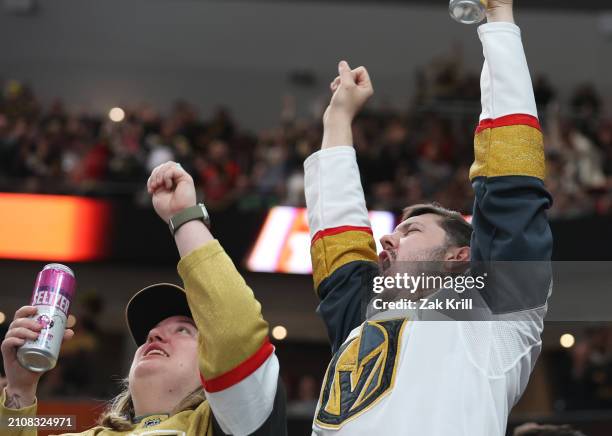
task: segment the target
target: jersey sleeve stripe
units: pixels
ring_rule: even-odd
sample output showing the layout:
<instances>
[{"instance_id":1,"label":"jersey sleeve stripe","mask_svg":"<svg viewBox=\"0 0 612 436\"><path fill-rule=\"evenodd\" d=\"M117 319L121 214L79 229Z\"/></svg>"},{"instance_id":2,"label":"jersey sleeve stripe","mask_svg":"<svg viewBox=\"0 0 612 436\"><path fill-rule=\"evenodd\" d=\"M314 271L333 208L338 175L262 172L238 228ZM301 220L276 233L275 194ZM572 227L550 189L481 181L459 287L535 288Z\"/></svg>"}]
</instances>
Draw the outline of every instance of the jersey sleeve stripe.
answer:
<instances>
[{"instance_id":1,"label":"jersey sleeve stripe","mask_svg":"<svg viewBox=\"0 0 612 436\"><path fill-rule=\"evenodd\" d=\"M353 226L342 226L323 230L317 232L312 239L312 245L314 245L316 241L327 236L331 236L340 234L351 231L359 231L367 233L373 235L371 227Z\"/></svg>"},{"instance_id":2,"label":"jersey sleeve stripe","mask_svg":"<svg viewBox=\"0 0 612 436\"><path fill-rule=\"evenodd\" d=\"M200 374L202 384L205 390L212 393L224 390L236 384L250 376L254 372L267 360L274 351L274 346L269 342L269 338L266 337L261 347L253 355L236 367L229 371L214 378L207 380Z\"/></svg>"},{"instance_id":3,"label":"jersey sleeve stripe","mask_svg":"<svg viewBox=\"0 0 612 436\"><path fill-rule=\"evenodd\" d=\"M480 122L476 130L476 134L477 134L487 129L518 125L523 125L532 127L540 131L542 131L538 118L534 116L526 114L513 114L493 119L485 119Z\"/></svg>"},{"instance_id":4,"label":"jersey sleeve stripe","mask_svg":"<svg viewBox=\"0 0 612 436\"><path fill-rule=\"evenodd\" d=\"M525 125L513 125L483 130L475 136L474 147L475 160L470 170L470 180L480 177L525 176L534 177L543 180L545 176L545 160L543 144L543 137L542 132L533 127Z\"/></svg>"},{"instance_id":5,"label":"jersey sleeve stripe","mask_svg":"<svg viewBox=\"0 0 612 436\"><path fill-rule=\"evenodd\" d=\"M330 276L337 270L348 263L356 261L362 261L377 262L376 246L373 238L371 232L360 230L350 230L319 238L311 245L311 255L313 267L313 277L315 288L318 291L319 286L323 280Z\"/></svg>"}]
</instances>

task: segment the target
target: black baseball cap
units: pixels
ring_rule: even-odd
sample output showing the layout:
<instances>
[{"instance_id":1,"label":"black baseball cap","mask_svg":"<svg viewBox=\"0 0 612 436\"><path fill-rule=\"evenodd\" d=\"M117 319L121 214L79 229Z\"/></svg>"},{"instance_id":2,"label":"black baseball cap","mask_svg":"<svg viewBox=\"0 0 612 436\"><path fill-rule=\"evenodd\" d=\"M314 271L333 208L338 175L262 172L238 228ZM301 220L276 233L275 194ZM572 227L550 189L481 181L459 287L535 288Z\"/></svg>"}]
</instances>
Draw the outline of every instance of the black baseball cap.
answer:
<instances>
[{"instance_id":1,"label":"black baseball cap","mask_svg":"<svg viewBox=\"0 0 612 436\"><path fill-rule=\"evenodd\" d=\"M138 292L131 298L126 307L126 320L128 328L137 346L139 346L145 343L150 330L163 320L173 316L185 316L193 319L187 300L184 289L176 285L168 283L158 283L144 288Z\"/></svg>"}]
</instances>

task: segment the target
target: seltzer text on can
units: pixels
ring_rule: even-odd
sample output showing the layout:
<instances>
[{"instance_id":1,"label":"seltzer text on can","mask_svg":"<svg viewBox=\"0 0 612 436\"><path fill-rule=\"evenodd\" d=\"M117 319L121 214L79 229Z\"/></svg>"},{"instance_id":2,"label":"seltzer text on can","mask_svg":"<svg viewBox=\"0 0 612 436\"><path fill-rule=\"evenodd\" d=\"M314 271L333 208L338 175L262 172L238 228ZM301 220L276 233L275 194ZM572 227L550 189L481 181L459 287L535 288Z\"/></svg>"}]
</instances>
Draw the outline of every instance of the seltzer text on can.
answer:
<instances>
[{"instance_id":1,"label":"seltzer text on can","mask_svg":"<svg viewBox=\"0 0 612 436\"><path fill-rule=\"evenodd\" d=\"M32 317L43 327L36 340L29 340L17 351L17 359L23 367L34 372L45 372L55 367L65 331L67 319L76 288L76 281L73 271L65 265L54 263L45 266L38 274L32 295L31 304L38 309L37 314Z\"/></svg>"}]
</instances>

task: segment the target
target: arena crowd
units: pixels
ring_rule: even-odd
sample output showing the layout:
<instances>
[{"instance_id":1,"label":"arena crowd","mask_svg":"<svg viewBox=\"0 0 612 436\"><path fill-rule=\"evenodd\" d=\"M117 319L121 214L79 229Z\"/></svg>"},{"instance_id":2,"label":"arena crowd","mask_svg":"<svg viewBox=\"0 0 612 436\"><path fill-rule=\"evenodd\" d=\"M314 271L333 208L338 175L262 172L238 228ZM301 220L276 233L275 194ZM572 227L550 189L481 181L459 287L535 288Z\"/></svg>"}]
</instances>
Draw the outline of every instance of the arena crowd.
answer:
<instances>
[{"instance_id":1,"label":"arena crowd","mask_svg":"<svg viewBox=\"0 0 612 436\"><path fill-rule=\"evenodd\" d=\"M304 206L302 161L319 147L322 130L320 112L306 119L295 118L295 99L289 95L283 99L278 125L255 132L245 130L233 120L228 110L220 109L206 119L199 116L195 106L185 101L177 101L169 113L163 115L150 106L126 108L125 120L117 123L110 121L106 114L96 115L68 110L59 99L49 104L41 104L32 88L17 81L1 82L0 111L0 190L104 196L129 196L146 203L142 190L147 176L156 165L170 159L180 162L195 178L209 208L220 209L235 206L245 209L264 208L279 204ZM469 167L473 158L472 139L480 107L478 76L463 71L459 62L448 57L433 62L416 73L416 91L411 103L402 111L379 102L355 122L355 141L369 208L396 211L409 204L432 200L468 214L472 203L472 190L467 182ZM547 186L554 198L551 218L612 213L612 117L606 117L601 97L591 84L579 85L563 100L546 77L534 77L534 86L544 132L548 167Z\"/></svg>"}]
</instances>

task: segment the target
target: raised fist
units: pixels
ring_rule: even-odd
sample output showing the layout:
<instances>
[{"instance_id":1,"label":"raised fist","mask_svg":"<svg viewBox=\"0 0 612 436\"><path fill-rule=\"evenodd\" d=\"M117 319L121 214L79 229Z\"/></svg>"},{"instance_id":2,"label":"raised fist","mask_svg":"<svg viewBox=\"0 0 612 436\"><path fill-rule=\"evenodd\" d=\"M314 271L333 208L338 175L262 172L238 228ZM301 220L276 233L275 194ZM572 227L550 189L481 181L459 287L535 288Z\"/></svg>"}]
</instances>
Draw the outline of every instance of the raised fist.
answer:
<instances>
[{"instance_id":1,"label":"raised fist","mask_svg":"<svg viewBox=\"0 0 612 436\"><path fill-rule=\"evenodd\" d=\"M514 22L513 13L513 0L488 0L487 11L487 19L489 22L500 21L510 22Z\"/></svg>"},{"instance_id":2,"label":"raised fist","mask_svg":"<svg viewBox=\"0 0 612 436\"><path fill-rule=\"evenodd\" d=\"M338 67L339 75L331 84L331 88L333 95L329 105L324 115L324 123L333 122L334 120L351 121L374 92L372 84L368 72L365 67L360 67L352 70L346 61L341 61Z\"/></svg>"},{"instance_id":3,"label":"raised fist","mask_svg":"<svg viewBox=\"0 0 612 436\"><path fill-rule=\"evenodd\" d=\"M180 165L171 161L163 164L155 168L148 180L147 185L148 192L152 195L152 203L157 214L168 224L170 218L185 209L192 206L196 205L196 193L193 179Z\"/></svg>"}]
</instances>

